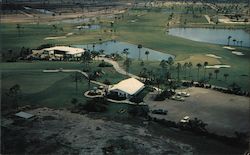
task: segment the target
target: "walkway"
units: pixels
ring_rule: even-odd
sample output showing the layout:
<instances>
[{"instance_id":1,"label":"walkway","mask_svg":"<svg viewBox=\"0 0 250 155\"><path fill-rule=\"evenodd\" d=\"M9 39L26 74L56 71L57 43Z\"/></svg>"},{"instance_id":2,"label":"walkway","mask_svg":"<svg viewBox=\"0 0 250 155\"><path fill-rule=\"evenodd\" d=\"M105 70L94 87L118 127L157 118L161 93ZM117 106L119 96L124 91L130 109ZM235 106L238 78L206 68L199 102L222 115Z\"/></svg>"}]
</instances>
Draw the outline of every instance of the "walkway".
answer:
<instances>
[{"instance_id":1,"label":"walkway","mask_svg":"<svg viewBox=\"0 0 250 155\"><path fill-rule=\"evenodd\" d=\"M117 62L113 60L106 58L101 57L97 57L96 60L103 60L108 63L112 64L114 68L117 72L121 74L126 75L133 78L140 79L140 77L130 73L128 73L122 68L121 68Z\"/></svg>"},{"instance_id":2,"label":"walkway","mask_svg":"<svg viewBox=\"0 0 250 155\"><path fill-rule=\"evenodd\" d=\"M62 72L66 73L77 72L83 75L88 79L88 77L89 77L87 73L80 70L72 69L57 69L53 70L43 70L44 73L55 73ZM92 80L89 82L102 86L107 87L109 86L105 84L97 81Z\"/></svg>"},{"instance_id":3,"label":"walkway","mask_svg":"<svg viewBox=\"0 0 250 155\"><path fill-rule=\"evenodd\" d=\"M211 22L211 18L207 15L204 15L204 16L210 25L211 24L215 24L212 20Z\"/></svg>"}]
</instances>

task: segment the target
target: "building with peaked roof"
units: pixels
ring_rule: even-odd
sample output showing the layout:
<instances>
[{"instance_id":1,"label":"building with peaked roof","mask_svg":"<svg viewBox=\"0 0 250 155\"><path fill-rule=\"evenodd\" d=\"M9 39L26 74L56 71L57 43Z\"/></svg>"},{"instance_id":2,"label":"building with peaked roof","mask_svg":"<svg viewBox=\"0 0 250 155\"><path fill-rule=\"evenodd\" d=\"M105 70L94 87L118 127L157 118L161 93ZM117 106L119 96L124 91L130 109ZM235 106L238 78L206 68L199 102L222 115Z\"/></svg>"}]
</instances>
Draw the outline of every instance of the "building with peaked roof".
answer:
<instances>
[{"instance_id":1,"label":"building with peaked roof","mask_svg":"<svg viewBox=\"0 0 250 155\"><path fill-rule=\"evenodd\" d=\"M115 94L120 97L123 97L130 98L135 95L139 93L139 92L145 88L145 85L141 82L138 80L134 78L128 78L130 79L126 79L114 85L109 89L109 93L111 93Z\"/></svg>"}]
</instances>

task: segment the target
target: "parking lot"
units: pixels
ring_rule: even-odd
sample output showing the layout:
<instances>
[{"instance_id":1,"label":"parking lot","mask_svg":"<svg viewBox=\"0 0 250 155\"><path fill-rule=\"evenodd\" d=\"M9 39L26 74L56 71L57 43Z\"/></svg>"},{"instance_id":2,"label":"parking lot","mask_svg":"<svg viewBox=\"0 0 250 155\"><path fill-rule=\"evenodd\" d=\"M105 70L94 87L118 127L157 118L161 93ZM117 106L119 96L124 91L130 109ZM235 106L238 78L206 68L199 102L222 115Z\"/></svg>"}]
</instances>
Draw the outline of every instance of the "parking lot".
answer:
<instances>
[{"instance_id":1,"label":"parking lot","mask_svg":"<svg viewBox=\"0 0 250 155\"><path fill-rule=\"evenodd\" d=\"M162 118L174 121L179 122L183 117L188 116L192 119L196 117L201 120L208 124L207 129L211 132L215 132L222 135L233 136L235 131L242 132L249 132L250 125L249 108L250 102L249 104L250 99L246 97L239 96L228 94L223 93L208 89L200 88L190 88L183 90L187 92L192 96L186 97L184 102L182 101L176 101L168 99L164 101L153 101L154 94L148 94L143 100L149 105L150 110L161 109L168 111L167 115L151 114L152 117Z\"/></svg>"}]
</instances>

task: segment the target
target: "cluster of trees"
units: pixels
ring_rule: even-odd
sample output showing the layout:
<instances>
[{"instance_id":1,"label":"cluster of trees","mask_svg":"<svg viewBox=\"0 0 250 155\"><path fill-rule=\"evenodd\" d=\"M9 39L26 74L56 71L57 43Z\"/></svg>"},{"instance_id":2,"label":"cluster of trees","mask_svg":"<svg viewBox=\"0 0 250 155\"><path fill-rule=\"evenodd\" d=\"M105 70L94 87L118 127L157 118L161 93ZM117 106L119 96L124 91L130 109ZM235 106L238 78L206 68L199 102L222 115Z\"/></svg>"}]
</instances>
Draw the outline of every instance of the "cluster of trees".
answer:
<instances>
[{"instance_id":1,"label":"cluster of trees","mask_svg":"<svg viewBox=\"0 0 250 155\"><path fill-rule=\"evenodd\" d=\"M238 45L236 46L241 46L242 47L243 42L244 41L240 40L233 39L232 42L233 40L233 45L235 46ZM228 40L227 46L228 45L229 46L230 45L230 41L232 38L232 36L228 36L227 40Z\"/></svg>"}]
</instances>

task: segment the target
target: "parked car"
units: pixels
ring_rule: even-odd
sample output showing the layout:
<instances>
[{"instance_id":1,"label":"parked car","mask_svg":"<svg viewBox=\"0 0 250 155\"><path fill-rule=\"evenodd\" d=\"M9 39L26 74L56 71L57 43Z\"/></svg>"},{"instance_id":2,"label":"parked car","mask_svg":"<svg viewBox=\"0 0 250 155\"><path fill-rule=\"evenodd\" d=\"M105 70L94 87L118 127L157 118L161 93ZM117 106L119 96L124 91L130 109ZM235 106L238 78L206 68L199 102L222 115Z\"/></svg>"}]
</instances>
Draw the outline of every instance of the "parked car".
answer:
<instances>
[{"instance_id":1,"label":"parked car","mask_svg":"<svg viewBox=\"0 0 250 155\"><path fill-rule=\"evenodd\" d=\"M180 123L188 123L190 119L190 117L188 116L184 116L186 117L182 117L184 118L180 120Z\"/></svg>"},{"instance_id":2,"label":"parked car","mask_svg":"<svg viewBox=\"0 0 250 155\"><path fill-rule=\"evenodd\" d=\"M178 101L184 101L184 98L180 96L176 95L174 96L172 96L171 99Z\"/></svg>"},{"instance_id":3,"label":"parked car","mask_svg":"<svg viewBox=\"0 0 250 155\"><path fill-rule=\"evenodd\" d=\"M167 111L162 109L156 109L158 110L153 110L152 113L154 114L167 115Z\"/></svg>"},{"instance_id":4,"label":"parked car","mask_svg":"<svg viewBox=\"0 0 250 155\"><path fill-rule=\"evenodd\" d=\"M184 97L189 97L191 95L189 93L185 92L177 92L177 95Z\"/></svg>"}]
</instances>

